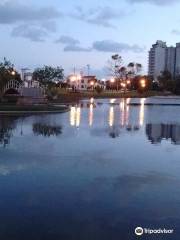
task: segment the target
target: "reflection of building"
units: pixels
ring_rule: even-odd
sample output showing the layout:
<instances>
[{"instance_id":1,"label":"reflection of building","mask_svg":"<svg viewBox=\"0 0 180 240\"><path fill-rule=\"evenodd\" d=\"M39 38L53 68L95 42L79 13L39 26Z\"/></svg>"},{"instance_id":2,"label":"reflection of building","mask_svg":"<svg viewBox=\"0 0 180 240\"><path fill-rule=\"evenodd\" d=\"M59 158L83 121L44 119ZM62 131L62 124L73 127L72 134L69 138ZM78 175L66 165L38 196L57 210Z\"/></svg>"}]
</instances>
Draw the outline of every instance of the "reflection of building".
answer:
<instances>
[{"instance_id":1,"label":"reflection of building","mask_svg":"<svg viewBox=\"0 0 180 240\"><path fill-rule=\"evenodd\" d=\"M175 144L180 144L180 123L179 125L173 124L147 124L146 127L146 133L148 137L149 140L154 144L159 143L164 139L171 139L171 141Z\"/></svg>"}]
</instances>

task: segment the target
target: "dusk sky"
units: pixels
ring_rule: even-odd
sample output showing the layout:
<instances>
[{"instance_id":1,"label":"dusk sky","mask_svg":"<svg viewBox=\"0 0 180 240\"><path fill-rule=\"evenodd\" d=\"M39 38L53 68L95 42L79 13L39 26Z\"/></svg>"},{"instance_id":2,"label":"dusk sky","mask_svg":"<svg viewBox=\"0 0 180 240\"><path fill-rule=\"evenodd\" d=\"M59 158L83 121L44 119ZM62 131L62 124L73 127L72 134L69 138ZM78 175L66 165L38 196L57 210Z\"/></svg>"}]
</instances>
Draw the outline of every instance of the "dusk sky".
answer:
<instances>
[{"instance_id":1,"label":"dusk sky","mask_svg":"<svg viewBox=\"0 0 180 240\"><path fill-rule=\"evenodd\" d=\"M105 73L104 69L110 56L115 53L122 55L125 64L131 61L142 63L146 74L148 58L148 51L151 45L157 40L161 40L166 41L168 45L175 45L176 42L180 42L180 17L179 13L180 7L180 0L99 0L68 0L64 1L56 0L30 0L26 1L20 0L0 0L0 27L1 31L0 38L1 47L0 56L1 61L5 56L12 61L18 69L28 67L32 69L46 64L55 66L60 65L64 68L66 74L73 71L73 66L86 72L86 65L90 64L92 74L97 73L99 77L103 77Z\"/></svg>"}]
</instances>

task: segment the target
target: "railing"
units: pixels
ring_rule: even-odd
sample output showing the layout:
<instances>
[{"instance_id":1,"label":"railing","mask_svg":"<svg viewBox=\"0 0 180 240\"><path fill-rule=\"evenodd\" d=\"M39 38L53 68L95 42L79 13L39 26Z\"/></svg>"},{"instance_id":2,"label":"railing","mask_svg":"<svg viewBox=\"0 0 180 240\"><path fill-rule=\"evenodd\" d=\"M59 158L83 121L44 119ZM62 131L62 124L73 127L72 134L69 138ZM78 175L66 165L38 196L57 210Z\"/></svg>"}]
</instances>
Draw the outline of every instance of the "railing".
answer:
<instances>
[{"instance_id":1,"label":"railing","mask_svg":"<svg viewBox=\"0 0 180 240\"><path fill-rule=\"evenodd\" d=\"M19 81L15 80L10 80L10 82L9 80L5 86L4 86L3 90L3 94L10 89L15 89L21 96L22 92L21 89L22 91L22 85Z\"/></svg>"}]
</instances>

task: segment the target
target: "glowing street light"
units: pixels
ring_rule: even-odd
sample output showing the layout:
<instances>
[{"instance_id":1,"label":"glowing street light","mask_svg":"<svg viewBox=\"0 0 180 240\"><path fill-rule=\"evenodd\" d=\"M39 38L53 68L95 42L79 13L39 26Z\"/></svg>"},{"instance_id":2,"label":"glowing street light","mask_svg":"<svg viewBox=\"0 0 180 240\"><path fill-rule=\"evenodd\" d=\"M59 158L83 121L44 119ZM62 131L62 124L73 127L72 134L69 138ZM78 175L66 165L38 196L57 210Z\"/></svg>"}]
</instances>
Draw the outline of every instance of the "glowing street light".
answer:
<instances>
[{"instance_id":1,"label":"glowing street light","mask_svg":"<svg viewBox=\"0 0 180 240\"><path fill-rule=\"evenodd\" d=\"M94 81L91 81L90 84L92 86L94 86Z\"/></svg>"},{"instance_id":2,"label":"glowing street light","mask_svg":"<svg viewBox=\"0 0 180 240\"><path fill-rule=\"evenodd\" d=\"M145 79L141 79L140 83L142 88L145 88L146 87L146 83Z\"/></svg>"},{"instance_id":3,"label":"glowing street light","mask_svg":"<svg viewBox=\"0 0 180 240\"><path fill-rule=\"evenodd\" d=\"M70 79L71 82L75 82L76 80L76 76L71 76Z\"/></svg>"},{"instance_id":4,"label":"glowing street light","mask_svg":"<svg viewBox=\"0 0 180 240\"><path fill-rule=\"evenodd\" d=\"M15 76L16 72L14 70L10 73L14 76Z\"/></svg>"},{"instance_id":5,"label":"glowing street light","mask_svg":"<svg viewBox=\"0 0 180 240\"><path fill-rule=\"evenodd\" d=\"M111 83L114 83L115 82L115 78L112 77L110 80Z\"/></svg>"},{"instance_id":6,"label":"glowing street light","mask_svg":"<svg viewBox=\"0 0 180 240\"><path fill-rule=\"evenodd\" d=\"M125 88L126 86L126 84L125 83L121 83L121 87Z\"/></svg>"},{"instance_id":7,"label":"glowing street light","mask_svg":"<svg viewBox=\"0 0 180 240\"><path fill-rule=\"evenodd\" d=\"M131 82L130 80L127 80L127 81L128 86Z\"/></svg>"}]
</instances>

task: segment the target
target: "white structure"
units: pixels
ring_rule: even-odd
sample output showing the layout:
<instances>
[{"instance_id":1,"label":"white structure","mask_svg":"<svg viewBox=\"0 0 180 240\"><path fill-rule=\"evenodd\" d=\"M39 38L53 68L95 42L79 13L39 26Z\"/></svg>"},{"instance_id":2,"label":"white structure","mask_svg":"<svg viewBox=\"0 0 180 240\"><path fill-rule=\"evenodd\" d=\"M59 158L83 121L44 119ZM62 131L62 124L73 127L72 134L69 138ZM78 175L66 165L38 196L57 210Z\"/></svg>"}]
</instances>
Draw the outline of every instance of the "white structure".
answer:
<instances>
[{"instance_id":1,"label":"white structure","mask_svg":"<svg viewBox=\"0 0 180 240\"><path fill-rule=\"evenodd\" d=\"M22 75L23 84L25 88L39 88L39 82L34 80L33 79L33 73L31 72L26 72L24 71Z\"/></svg>"},{"instance_id":2,"label":"white structure","mask_svg":"<svg viewBox=\"0 0 180 240\"><path fill-rule=\"evenodd\" d=\"M162 72L166 70L170 72L173 78L180 75L180 43L178 43L177 42L176 47L170 46L172 47L167 47L166 42L161 41L157 41L156 44L153 44L152 47L149 52L149 70L148 74L153 77L154 80L157 80L158 76L161 75Z\"/></svg>"},{"instance_id":3,"label":"white structure","mask_svg":"<svg viewBox=\"0 0 180 240\"><path fill-rule=\"evenodd\" d=\"M153 44L152 47L149 52L149 75L153 77L154 80L157 80L158 76L162 74L160 73L165 70L166 66L166 48L167 50L166 42L161 41L157 41L156 44Z\"/></svg>"},{"instance_id":4,"label":"white structure","mask_svg":"<svg viewBox=\"0 0 180 240\"><path fill-rule=\"evenodd\" d=\"M81 91L93 89L97 86L98 82L96 78L96 76L86 76L78 75L74 74L76 75L70 75L67 80L67 82L73 90L76 90Z\"/></svg>"}]
</instances>

